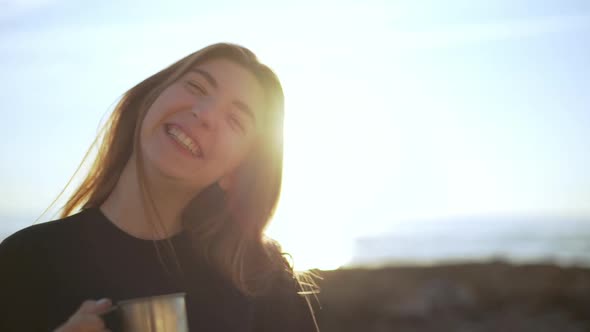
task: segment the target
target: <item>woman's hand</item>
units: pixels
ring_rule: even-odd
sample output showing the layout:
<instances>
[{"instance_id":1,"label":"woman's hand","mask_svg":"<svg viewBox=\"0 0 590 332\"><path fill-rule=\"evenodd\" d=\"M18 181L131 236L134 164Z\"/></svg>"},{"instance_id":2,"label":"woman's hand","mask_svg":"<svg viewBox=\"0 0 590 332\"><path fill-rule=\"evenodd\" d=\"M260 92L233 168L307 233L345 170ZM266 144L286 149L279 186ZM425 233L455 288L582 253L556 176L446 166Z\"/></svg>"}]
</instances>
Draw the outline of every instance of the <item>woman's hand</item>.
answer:
<instances>
[{"instance_id":1,"label":"woman's hand","mask_svg":"<svg viewBox=\"0 0 590 332\"><path fill-rule=\"evenodd\" d=\"M109 310L112 305L111 301L105 298L97 301L91 300L84 301L77 311L61 326L56 329L55 332L92 332L99 331L101 332L108 331L105 326L104 322L100 316L102 314Z\"/></svg>"}]
</instances>

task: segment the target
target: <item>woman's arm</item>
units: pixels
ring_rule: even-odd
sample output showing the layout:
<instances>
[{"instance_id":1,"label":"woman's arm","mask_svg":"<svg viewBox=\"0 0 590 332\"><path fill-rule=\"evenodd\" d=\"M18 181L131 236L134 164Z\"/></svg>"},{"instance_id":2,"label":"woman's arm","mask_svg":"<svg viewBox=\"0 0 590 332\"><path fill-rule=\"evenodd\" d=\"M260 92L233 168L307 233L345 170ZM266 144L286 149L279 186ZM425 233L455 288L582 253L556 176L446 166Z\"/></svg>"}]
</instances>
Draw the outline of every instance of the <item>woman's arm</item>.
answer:
<instances>
[{"instance_id":1,"label":"woman's arm","mask_svg":"<svg viewBox=\"0 0 590 332\"><path fill-rule=\"evenodd\" d=\"M4 240L0 245L0 293L2 297L0 304L0 331L46 331L46 293L44 275L42 268L46 263L41 260L43 259L35 249L35 245L28 235L26 231L19 231Z\"/></svg>"}]
</instances>

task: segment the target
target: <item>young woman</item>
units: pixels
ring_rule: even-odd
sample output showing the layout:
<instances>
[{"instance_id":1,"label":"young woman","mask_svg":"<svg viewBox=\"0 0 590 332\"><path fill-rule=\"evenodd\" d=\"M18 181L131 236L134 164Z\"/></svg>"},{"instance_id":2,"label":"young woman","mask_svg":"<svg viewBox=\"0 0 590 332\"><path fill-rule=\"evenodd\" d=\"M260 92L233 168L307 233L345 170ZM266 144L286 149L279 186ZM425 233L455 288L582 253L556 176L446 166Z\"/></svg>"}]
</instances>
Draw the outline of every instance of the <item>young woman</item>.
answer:
<instances>
[{"instance_id":1,"label":"young woman","mask_svg":"<svg viewBox=\"0 0 590 332\"><path fill-rule=\"evenodd\" d=\"M283 149L283 93L278 77L247 48L223 43L209 46L186 57L143 81L124 94L95 143L100 142L98 153L88 174L64 206L61 219L28 227L5 239L0 246L1 331L106 331L102 316L116 301L185 291L189 330L197 331L316 331L317 327L309 299L303 295L307 289L284 258L277 244L264 236L263 232L277 204L281 184Z\"/></svg>"}]
</instances>

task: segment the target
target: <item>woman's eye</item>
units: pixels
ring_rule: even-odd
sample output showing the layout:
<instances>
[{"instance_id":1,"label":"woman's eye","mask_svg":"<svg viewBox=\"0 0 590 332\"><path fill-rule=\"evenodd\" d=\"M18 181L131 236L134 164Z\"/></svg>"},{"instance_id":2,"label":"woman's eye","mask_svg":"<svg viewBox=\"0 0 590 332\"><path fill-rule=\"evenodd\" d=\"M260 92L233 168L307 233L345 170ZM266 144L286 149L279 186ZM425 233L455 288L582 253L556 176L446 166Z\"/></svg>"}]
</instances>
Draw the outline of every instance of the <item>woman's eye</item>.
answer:
<instances>
[{"instance_id":1,"label":"woman's eye","mask_svg":"<svg viewBox=\"0 0 590 332\"><path fill-rule=\"evenodd\" d=\"M245 130L242 124L238 118L234 116L230 116L229 119L230 122L232 126L239 129L240 131L245 132Z\"/></svg>"},{"instance_id":2,"label":"woman's eye","mask_svg":"<svg viewBox=\"0 0 590 332\"><path fill-rule=\"evenodd\" d=\"M198 83L192 81L188 81L187 84L191 90L192 90L204 95L207 95L207 91Z\"/></svg>"}]
</instances>

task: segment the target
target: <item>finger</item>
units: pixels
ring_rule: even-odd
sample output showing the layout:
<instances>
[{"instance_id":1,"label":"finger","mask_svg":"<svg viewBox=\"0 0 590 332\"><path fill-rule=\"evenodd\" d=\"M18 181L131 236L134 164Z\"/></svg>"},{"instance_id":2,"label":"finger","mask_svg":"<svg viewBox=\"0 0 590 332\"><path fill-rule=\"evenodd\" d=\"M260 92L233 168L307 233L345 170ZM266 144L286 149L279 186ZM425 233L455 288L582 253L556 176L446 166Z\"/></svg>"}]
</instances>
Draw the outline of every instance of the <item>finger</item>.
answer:
<instances>
[{"instance_id":1,"label":"finger","mask_svg":"<svg viewBox=\"0 0 590 332\"><path fill-rule=\"evenodd\" d=\"M78 310L77 313L84 314L98 314L107 311L111 306L112 305L111 300L107 298L103 298L103 299L96 301L92 300L88 300L84 301Z\"/></svg>"},{"instance_id":2,"label":"finger","mask_svg":"<svg viewBox=\"0 0 590 332\"><path fill-rule=\"evenodd\" d=\"M79 308L76 313L79 314L89 313L92 312L92 311L96 305L96 301L92 300L85 300Z\"/></svg>"},{"instance_id":3,"label":"finger","mask_svg":"<svg viewBox=\"0 0 590 332\"><path fill-rule=\"evenodd\" d=\"M97 301L93 313L101 315L100 314L107 312L110 309L112 305L112 301L111 300L107 298L104 298Z\"/></svg>"},{"instance_id":4,"label":"finger","mask_svg":"<svg viewBox=\"0 0 590 332\"><path fill-rule=\"evenodd\" d=\"M104 321L100 317L95 314L79 314L73 317L68 323L69 326L90 331L102 331L105 327Z\"/></svg>"}]
</instances>

